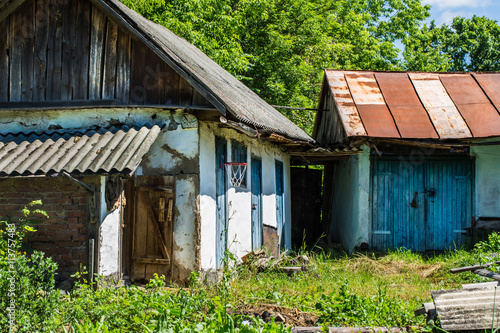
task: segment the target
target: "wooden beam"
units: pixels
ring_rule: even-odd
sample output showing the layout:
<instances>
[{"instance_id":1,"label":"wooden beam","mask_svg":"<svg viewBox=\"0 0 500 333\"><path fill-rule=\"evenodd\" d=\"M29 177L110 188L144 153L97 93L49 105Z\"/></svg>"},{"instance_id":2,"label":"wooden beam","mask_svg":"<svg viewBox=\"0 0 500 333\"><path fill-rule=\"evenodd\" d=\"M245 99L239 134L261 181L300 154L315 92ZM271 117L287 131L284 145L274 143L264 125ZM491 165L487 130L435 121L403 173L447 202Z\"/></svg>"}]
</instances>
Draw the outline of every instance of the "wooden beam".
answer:
<instances>
[{"instance_id":1,"label":"wooden beam","mask_svg":"<svg viewBox=\"0 0 500 333\"><path fill-rule=\"evenodd\" d=\"M16 0L12 1L7 1L7 3L4 8L0 8L0 21L2 21L7 17L22 4L25 0Z\"/></svg>"},{"instance_id":2,"label":"wooden beam","mask_svg":"<svg viewBox=\"0 0 500 333\"><path fill-rule=\"evenodd\" d=\"M170 264L170 260L169 259L151 258L144 258L134 257L133 259L134 263L141 264L149 264L166 265Z\"/></svg>"}]
</instances>

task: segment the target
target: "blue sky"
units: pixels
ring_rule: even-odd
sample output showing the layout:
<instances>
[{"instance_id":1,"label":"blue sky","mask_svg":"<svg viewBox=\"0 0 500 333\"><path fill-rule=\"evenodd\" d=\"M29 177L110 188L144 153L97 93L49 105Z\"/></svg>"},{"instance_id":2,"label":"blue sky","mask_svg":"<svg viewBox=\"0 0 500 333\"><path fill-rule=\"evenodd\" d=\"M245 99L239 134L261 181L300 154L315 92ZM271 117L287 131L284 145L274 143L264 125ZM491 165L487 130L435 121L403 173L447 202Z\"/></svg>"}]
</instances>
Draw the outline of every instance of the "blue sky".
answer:
<instances>
[{"instance_id":1,"label":"blue sky","mask_svg":"<svg viewBox=\"0 0 500 333\"><path fill-rule=\"evenodd\" d=\"M460 16L468 18L472 17L473 15L484 16L496 20L500 22L500 0L422 0L422 3L431 5L431 15L430 20L434 19L439 26L443 23L451 24L453 17Z\"/></svg>"}]
</instances>

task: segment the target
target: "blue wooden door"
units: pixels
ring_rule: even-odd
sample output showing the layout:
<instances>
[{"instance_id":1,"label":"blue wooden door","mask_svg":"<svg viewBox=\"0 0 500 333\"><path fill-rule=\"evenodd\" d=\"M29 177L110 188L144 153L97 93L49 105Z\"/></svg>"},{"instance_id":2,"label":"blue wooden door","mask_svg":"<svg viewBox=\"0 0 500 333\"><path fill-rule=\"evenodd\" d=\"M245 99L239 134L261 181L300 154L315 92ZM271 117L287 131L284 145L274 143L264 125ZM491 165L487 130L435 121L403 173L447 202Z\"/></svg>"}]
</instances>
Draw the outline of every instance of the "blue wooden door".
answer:
<instances>
[{"instance_id":1,"label":"blue wooden door","mask_svg":"<svg viewBox=\"0 0 500 333\"><path fill-rule=\"evenodd\" d=\"M223 138L216 137L215 143L216 147L216 166L215 164L216 172L216 204L217 208L216 217L216 267L219 268L223 267L223 261L227 244L227 223L226 202L227 180L224 163L226 162L227 142Z\"/></svg>"},{"instance_id":2,"label":"blue wooden door","mask_svg":"<svg viewBox=\"0 0 500 333\"><path fill-rule=\"evenodd\" d=\"M425 183L426 191L425 200L427 228L427 250L443 250L454 249L461 246L465 242L466 233L464 229L471 226L472 214L472 161L469 159L451 160L447 159L427 161L425 165Z\"/></svg>"},{"instance_id":3,"label":"blue wooden door","mask_svg":"<svg viewBox=\"0 0 500 333\"><path fill-rule=\"evenodd\" d=\"M372 246L379 250L395 249L403 247L408 249L420 251L435 250L444 250L455 246L459 246L464 243L463 229L470 226L472 215L472 161L465 158L429 158L424 162L413 162L402 159L395 159L386 158L373 160L371 201L372 209L372 227L371 232Z\"/></svg>"},{"instance_id":4,"label":"blue wooden door","mask_svg":"<svg viewBox=\"0 0 500 333\"><path fill-rule=\"evenodd\" d=\"M252 224L252 250L256 250L262 247L262 237L263 232L262 223L262 165L261 160L253 158L251 160L251 186Z\"/></svg>"},{"instance_id":5,"label":"blue wooden door","mask_svg":"<svg viewBox=\"0 0 500 333\"><path fill-rule=\"evenodd\" d=\"M279 161L275 161L275 169L276 191L276 200L277 220L277 224L278 234L280 238L280 246L283 248L285 245L285 232L284 209L284 180L283 167L283 163Z\"/></svg>"}]
</instances>

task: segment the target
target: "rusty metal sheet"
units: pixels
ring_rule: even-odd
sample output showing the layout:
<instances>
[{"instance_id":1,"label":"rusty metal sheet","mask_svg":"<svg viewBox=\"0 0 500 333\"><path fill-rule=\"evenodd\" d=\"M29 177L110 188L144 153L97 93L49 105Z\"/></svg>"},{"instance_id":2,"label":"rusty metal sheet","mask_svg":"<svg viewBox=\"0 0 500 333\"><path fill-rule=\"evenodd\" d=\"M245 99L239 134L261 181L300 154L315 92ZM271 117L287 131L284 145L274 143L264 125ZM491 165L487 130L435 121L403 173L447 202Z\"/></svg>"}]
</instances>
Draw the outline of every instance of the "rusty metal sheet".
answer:
<instances>
[{"instance_id":1,"label":"rusty metal sheet","mask_svg":"<svg viewBox=\"0 0 500 333\"><path fill-rule=\"evenodd\" d=\"M500 116L483 91L474 78L469 74L443 74L440 76L443 84L451 98L455 103L462 116L465 120L471 131L474 137L487 137L500 135Z\"/></svg>"},{"instance_id":2,"label":"rusty metal sheet","mask_svg":"<svg viewBox=\"0 0 500 333\"><path fill-rule=\"evenodd\" d=\"M326 70L325 73L331 91L335 102L347 136L367 136L367 134L353 100L343 72Z\"/></svg>"},{"instance_id":3,"label":"rusty metal sheet","mask_svg":"<svg viewBox=\"0 0 500 333\"><path fill-rule=\"evenodd\" d=\"M498 111L500 110L500 94L498 93L500 90L500 73L486 73L484 74L472 74L476 81L478 82L482 89Z\"/></svg>"},{"instance_id":4,"label":"rusty metal sheet","mask_svg":"<svg viewBox=\"0 0 500 333\"><path fill-rule=\"evenodd\" d=\"M357 107L362 121L369 136L391 138L401 138L393 118L386 104L383 96L374 77L373 73L367 73L359 74L347 73L345 77L353 99Z\"/></svg>"},{"instance_id":5,"label":"rusty metal sheet","mask_svg":"<svg viewBox=\"0 0 500 333\"><path fill-rule=\"evenodd\" d=\"M427 112L420 101L408 76L406 73L375 73L375 77L385 100L393 117L402 138L417 139L431 138L434 139L440 138L436 132Z\"/></svg>"},{"instance_id":6,"label":"rusty metal sheet","mask_svg":"<svg viewBox=\"0 0 500 333\"><path fill-rule=\"evenodd\" d=\"M393 119L386 105L358 105L358 111L365 126L367 130L369 136L373 137L388 138L400 138L400 136Z\"/></svg>"},{"instance_id":7,"label":"rusty metal sheet","mask_svg":"<svg viewBox=\"0 0 500 333\"><path fill-rule=\"evenodd\" d=\"M386 104L384 98L372 73L346 73L345 77L353 99L356 105L363 105L367 104L384 105Z\"/></svg>"},{"instance_id":8,"label":"rusty metal sheet","mask_svg":"<svg viewBox=\"0 0 500 333\"><path fill-rule=\"evenodd\" d=\"M445 89L437 74L427 75L416 73L410 73L409 76L422 103L426 109L437 132L441 139L449 139L470 138L472 135L466 123Z\"/></svg>"}]
</instances>

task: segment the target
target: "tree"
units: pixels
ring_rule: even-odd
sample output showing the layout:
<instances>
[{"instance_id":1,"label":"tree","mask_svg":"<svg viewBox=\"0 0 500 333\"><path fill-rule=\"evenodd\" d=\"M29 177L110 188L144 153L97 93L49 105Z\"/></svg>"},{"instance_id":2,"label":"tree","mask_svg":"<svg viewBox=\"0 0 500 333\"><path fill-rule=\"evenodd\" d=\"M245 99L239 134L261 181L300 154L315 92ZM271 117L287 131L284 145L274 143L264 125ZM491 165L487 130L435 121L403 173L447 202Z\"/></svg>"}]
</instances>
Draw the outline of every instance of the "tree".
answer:
<instances>
[{"instance_id":1,"label":"tree","mask_svg":"<svg viewBox=\"0 0 500 333\"><path fill-rule=\"evenodd\" d=\"M395 40L402 40L420 31L423 22L429 15L430 6L422 6L420 0L340 0L334 1L310 0L121 0L127 5L149 19L165 26L198 47L220 65L241 80L270 104L298 107L316 107L324 68L345 69L395 70L402 68L398 49L395 45ZM310 133L313 124L314 112L284 110L282 112Z\"/></svg>"}]
</instances>

